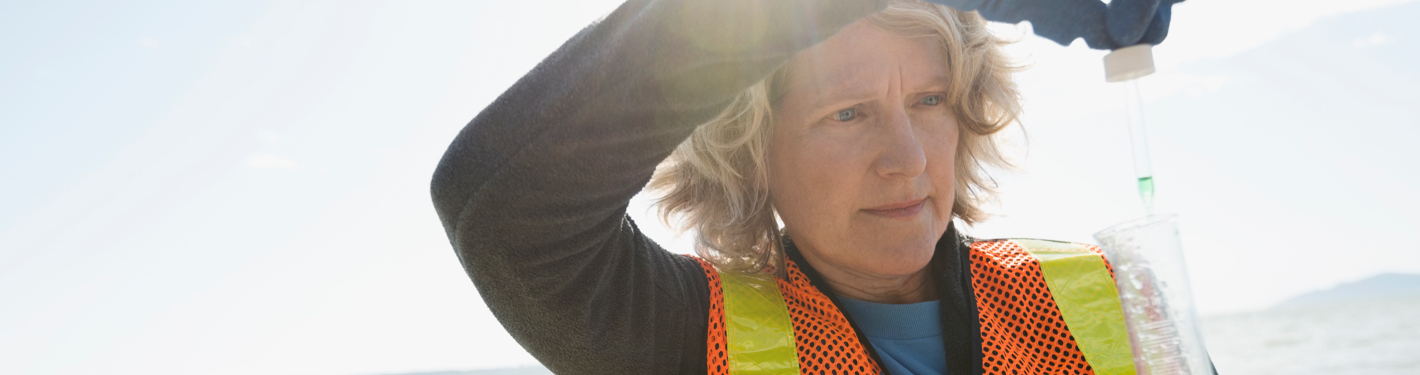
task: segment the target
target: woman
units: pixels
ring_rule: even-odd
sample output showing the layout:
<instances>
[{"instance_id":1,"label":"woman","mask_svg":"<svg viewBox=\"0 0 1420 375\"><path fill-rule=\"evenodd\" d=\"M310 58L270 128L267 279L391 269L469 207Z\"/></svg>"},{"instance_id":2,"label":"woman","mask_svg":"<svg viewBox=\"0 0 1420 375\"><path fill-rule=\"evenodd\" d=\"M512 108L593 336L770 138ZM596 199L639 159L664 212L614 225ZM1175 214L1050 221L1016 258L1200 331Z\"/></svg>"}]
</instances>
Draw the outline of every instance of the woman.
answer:
<instances>
[{"instance_id":1,"label":"woman","mask_svg":"<svg viewBox=\"0 0 1420 375\"><path fill-rule=\"evenodd\" d=\"M1046 242L972 241L953 230L953 218L969 224L984 218L978 204L991 192L980 167L1001 163L991 136L1016 119L1019 107L1008 64L980 16L918 1L804 0L786 1L709 0L664 2L632 1L571 39L476 117L451 145L434 176L434 203L458 255L489 307L522 346L557 373L964 373L1091 373L1101 357L1078 345L1043 287L1040 264L1025 251L1035 247L1095 256L1098 250ZM628 202L647 182L663 193L661 212L699 230L698 259L669 253L640 233L625 213Z\"/></svg>"}]
</instances>

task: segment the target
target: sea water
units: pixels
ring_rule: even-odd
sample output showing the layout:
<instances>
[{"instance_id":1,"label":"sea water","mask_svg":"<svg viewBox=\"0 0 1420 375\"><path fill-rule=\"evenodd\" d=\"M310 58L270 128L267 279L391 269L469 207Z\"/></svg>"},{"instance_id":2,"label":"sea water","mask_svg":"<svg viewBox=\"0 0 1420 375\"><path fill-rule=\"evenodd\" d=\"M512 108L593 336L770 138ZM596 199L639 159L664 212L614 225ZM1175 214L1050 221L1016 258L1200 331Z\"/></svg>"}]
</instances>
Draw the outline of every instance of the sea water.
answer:
<instances>
[{"instance_id":1,"label":"sea water","mask_svg":"<svg viewBox=\"0 0 1420 375\"><path fill-rule=\"evenodd\" d=\"M1203 317L1202 326L1206 344L1219 374L1278 375L1348 375L1407 375L1420 374L1420 295L1405 297L1382 297L1361 301L1317 305L1303 308L1274 309L1257 312Z\"/></svg>"}]
</instances>

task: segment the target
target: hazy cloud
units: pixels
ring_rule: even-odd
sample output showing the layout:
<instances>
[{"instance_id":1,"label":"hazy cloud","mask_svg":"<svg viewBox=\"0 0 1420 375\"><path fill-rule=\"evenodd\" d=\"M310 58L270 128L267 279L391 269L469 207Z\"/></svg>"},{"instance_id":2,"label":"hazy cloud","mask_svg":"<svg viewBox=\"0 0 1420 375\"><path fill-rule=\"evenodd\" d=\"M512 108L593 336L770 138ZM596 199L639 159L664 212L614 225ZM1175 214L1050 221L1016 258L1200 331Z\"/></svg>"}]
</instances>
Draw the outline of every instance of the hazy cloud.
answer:
<instances>
[{"instance_id":1,"label":"hazy cloud","mask_svg":"<svg viewBox=\"0 0 1420 375\"><path fill-rule=\"evenodd\" d=\"M281 143L287 140L286 138L280 134L273 131L262 131L258 133L258 135L261 143L269 145L274 144Z\"/></svg>"},{"instance_id":2,"label":"hazy cloud","mask_svg":"<svg viewBox=\"0 0 1420 375\"><path fill-rule=\"evenodd\" d=\"M258 169L277 169L294 170L300 167L298 163L293 159L270 154L256 154L248 157L247 162L248 166Z\"/></svg>"},{"instance_id":3,"label":"hazy cloud","mask_svg":"<svg viewBox=\"0 0 1420 375\"><path fill-rule=\"evenodd\" d=\"M1367 48L1387 45L1395 42L1396 38L1390 34L1383 32L1377 32L1369 36L1356 39L1352 42L1352 46L1359 48Z\"/></svg>"}]
</instances>

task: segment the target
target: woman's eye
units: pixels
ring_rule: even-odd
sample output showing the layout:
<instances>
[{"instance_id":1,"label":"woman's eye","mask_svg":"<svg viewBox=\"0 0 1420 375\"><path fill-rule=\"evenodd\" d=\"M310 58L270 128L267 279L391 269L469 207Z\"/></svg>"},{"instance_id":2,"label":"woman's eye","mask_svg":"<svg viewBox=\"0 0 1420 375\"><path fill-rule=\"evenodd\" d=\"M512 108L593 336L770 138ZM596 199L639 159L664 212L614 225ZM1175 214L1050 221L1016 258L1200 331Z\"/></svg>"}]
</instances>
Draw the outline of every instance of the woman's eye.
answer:
<instances>
[{"instance_id":1,"label":"woman's eye","mask_svg":"<svg viewBox=\"0 0 1420 375\"><path fill-rule=\"evenodd\" d=\"M835 120L840 121L850 121L856 118L857 114L856 109L851 108L845 109L838 112L834 115Z\"/></svg>"},{"instance_id":2,"label":"woman's eye","mask_svg":"<svg viewBox=\"0 0 1420 375\"><path fill-rule=\"evenodd\" d=\"M941 103L942 99L940 95L931 95L933 96L928 96L921 99L920 103L925 105L934 106Z\"/></svg>"}]
</instances>

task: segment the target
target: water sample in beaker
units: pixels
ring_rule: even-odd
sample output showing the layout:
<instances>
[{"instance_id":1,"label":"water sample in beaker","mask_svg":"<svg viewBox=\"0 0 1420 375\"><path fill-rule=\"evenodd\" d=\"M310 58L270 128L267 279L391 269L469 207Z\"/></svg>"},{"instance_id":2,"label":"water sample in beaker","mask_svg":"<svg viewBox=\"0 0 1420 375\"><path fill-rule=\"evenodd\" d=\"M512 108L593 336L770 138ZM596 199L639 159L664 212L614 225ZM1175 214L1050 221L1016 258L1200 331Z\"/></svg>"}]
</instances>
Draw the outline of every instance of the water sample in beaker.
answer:
<instances>
[{"instance_id":1,"label":"water sample in beaker","mask_svg":"<svg viewBox=\"0 0 1420 375\"><path fill-rule=\"evenodd\" d=\"M1198 326L1177 228L1176 215L1158 215L1113 226L1094 235L1101 243L1104 252L1113 269L1134 354L1137 375L1216 375L1206 350Z\"/></svg>"}]
</instances>

